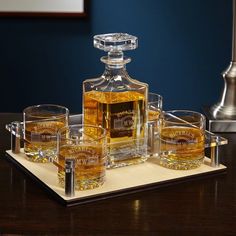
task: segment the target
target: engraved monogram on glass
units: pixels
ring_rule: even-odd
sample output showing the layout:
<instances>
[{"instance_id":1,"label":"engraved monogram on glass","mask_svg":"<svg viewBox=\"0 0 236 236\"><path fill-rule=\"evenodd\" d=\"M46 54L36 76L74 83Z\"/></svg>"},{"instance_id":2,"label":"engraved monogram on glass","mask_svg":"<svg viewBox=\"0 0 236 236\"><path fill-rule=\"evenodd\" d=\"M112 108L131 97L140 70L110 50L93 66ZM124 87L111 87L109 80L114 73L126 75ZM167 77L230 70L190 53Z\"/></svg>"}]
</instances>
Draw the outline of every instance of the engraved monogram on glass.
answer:
<instances>
[{"instance_id":1,"label":"engraved monogram on glass","mask_svg":"<svg viewBox=\"0 0 236 236\"><path fill-rule=\"evenodd\" d=\"M161 151L160 158L160 164L165 167L173 169L192 169L200 166L203 160L205 151L205 117L201 114L196 112L190 111L185 111L178 110L174 111L162 112L162 117L160 129L160 147Z\"/></svg>"},{"instance_id":2,"label":"engraved monogram on glass","mask_svg":"<svg viewBox=\"0 0 236 236\"><path fill-rule=\"evenodd\" d=\"M101 127L82 125L70 125L59 130L58 135L58 157L57 161L58 167L58 176L60 185L63 186L65 185L65 170L65 164L67 159L74 160L75 170L74 169L75 177L75 189L80 190L92 189L98 187L103 184L105 180L106 160L106 139L105 130Z\"/></svg>"},{"instance_id":3,"label":"engraved monogram on glass","mask_svg":"<svg viewBox=\"0 0 236 236\"><path fill-rule=\"evenodd\" d=\"M68 119L69 113L68 109L62 106L47 104L43 105L37 105L29 107L23 110L24 126L24 151L26 155L28 160L35 162L48 162L48 159L53 157L56 153L56 134L59 129L67 125L68 125Z\"/></svg>"}]
</instances>

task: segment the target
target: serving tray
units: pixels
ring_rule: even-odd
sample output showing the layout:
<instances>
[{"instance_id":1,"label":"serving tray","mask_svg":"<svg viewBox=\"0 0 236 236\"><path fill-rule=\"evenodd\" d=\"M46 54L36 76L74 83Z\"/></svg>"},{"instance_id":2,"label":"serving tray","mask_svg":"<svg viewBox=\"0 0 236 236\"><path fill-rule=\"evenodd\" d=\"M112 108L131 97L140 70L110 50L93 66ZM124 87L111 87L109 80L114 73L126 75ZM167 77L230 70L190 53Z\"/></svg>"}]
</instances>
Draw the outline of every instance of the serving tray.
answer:
<instances>
[{"instance_id":1,"label":"serving tray","mask_svg":"<svg viewBox=\"0 0 236 236\"><path fill-rule=\"evenodd\" d=\"M63 188L59 186L57 175L57 167L51 163L37 163L31 162L26 159L22 148L19 154L15 154L10 150L6 151L6 158L14 163L35 180L57 199L66 206L71 206L115 197L155 188L188 180L192 180L198 177L207 176L224 172L226 171L226 166L220 164L218 167L211 167L211 160L205 156L204 163L199 168L191 170L173 170L162 167L158 164L158 160L155 158L150 158L145 163L126 167L108 170L106 172L106 181L103 186L92 190L80 191L75 191L75 196L71 197L66 196Z\"/></svg>"}]
</instances>

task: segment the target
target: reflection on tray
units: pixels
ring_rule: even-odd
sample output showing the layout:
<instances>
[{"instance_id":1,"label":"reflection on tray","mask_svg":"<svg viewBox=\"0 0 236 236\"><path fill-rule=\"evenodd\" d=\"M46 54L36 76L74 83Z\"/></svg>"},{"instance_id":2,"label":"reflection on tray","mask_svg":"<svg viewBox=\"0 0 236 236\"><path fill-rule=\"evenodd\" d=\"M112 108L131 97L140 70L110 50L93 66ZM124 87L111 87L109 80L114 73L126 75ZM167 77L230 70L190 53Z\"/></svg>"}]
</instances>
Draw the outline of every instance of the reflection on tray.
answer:
<instances>
[{"instance_id":1,"label":"reflection on tray","mask_svg":"<svg viewBox=\"0 0 236 236\"><path fill-rule=\"evenodd\" d=\"M9 150L7 153L6 158L10 160L44 187L44 188L61 202L67 206L80 204L114 197L164 186L168 184L194 179L198 177L214 175L213 174L225 172L226 166L220 165L217 167L212 167L209 158L205 158L203 164L198 168L186 171L178 171L169 169L159 166L156 158L151 158L143 164L135 165L117 169L107 170L105 183L101 187L91 190L79 191L75 191L75 195L72 197L67 197L63 188L58 184L57 167L51 163L37 163L31 162L26 159L22 148L20 153L16 154Z\"/></svg>"},{"instance_id":2,"label":"reflection on tray","mask_svg":"<svg viewBox=\"0 0 236 236\"><path fill-rule=\"evenodd\" d=\"M149 156L148 161L142 164L107 171L106 183L103 186L93 190L81 191L77 191L74 197L65 196L65 189L64 189L58 185L57 168L63 168L54 160L51 161L54 163L35 163L28 161L25 157L24 151L20 147L21 140L23 140L24 134L23 122L15 121L6 125L6 129L11 133L11 151L7 151L7 157L36 179L67 205L72 204L79 204L84 202L97 200L101 198L106 198L119 195L123 195L134 191L138 191L155 186L163 185L163 183L170 182L175 182L187 178L212 173L218 172L226 169L226 166L220 165L220 161L218 149L221 145L225 145L228 141L223 137L217 135L206 130L205 133L205 148L211 148L211 158L204 158L204 163L198 168L190 170L177 171L161 167L158 163L158 158ZM80 114L69 116L69 124L75 124L82 123L82 115Z\"/></svg>"}]
</instances>

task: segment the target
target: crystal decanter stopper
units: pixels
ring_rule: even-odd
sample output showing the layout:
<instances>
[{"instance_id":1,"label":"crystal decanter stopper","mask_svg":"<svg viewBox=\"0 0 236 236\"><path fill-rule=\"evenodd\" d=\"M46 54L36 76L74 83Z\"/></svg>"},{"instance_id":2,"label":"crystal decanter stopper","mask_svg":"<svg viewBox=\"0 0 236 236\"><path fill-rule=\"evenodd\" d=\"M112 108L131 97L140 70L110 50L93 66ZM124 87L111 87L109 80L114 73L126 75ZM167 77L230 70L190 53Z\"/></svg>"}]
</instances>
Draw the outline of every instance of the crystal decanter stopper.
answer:
<instances>
[{"instance_id":1,"label":"crystal decanter stopper","mask_svg":"<svg viewBox=\"0 0 236 236\"><path fill-rule=\"evenodd\" d=\"M105 71L100 77L83 81L83 105L84 123L92 125L101 126L106 129L107 135L108 159L107 167L112 168L141 163L146 160L146 140L147 108L147 103L148 85L133 79L129 76L126 70L126 64L132 59L124 57L123 51L136 49L138 45L138 41L137 37L124 33L116 33L112 34L104 34L94 36L94 47L107 52L107 56L102 57L101 61L105 63Z\"/></svg>"}]
</instances>

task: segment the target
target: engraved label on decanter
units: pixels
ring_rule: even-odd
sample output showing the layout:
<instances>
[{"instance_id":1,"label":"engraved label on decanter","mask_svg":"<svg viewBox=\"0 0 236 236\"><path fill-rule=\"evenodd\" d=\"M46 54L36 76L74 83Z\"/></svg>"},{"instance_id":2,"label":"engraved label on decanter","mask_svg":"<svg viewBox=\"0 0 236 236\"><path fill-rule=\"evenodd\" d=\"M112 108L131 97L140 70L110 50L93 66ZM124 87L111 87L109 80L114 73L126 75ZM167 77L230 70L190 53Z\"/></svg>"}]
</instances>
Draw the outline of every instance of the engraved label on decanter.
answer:
<instances>
[{"instance_id":1,"label":"engraved label on decanter","mask_svg":"<svg viewBox=\"0 0 236 236\"><path fill-rule=\"evenodd\" d=\"M147 103L148 85L130 78L126 70L125 64L130 63L130 58L124 57L123 50L133 50L138 46L137 37L131 35L115 33L115 34L96 35L94 38L94 46L109 53L100 60L106 64L105 71L102 76L98 78L85 80L83 83L83 104L84 124L102 126L106 131L108 154L108 168L113 168L142 163L147 159L146 131L147 117Z\"/></svg>"},{"instance_id":2,"label":"engraved label on decanter","mask_svg":"<svg viewBox=\"0 0 236 236\"><path fill-rule=\"evenodd\" d=\"M117 104L113 104L111 107L111 138L122 137L124 136L131 137L134 127L134 117L133 102L125 102L127 103ZM113 112L114 109L114 114Z\"/></svg>"}]
</instances>

